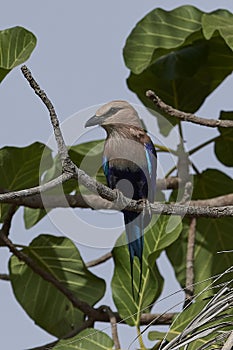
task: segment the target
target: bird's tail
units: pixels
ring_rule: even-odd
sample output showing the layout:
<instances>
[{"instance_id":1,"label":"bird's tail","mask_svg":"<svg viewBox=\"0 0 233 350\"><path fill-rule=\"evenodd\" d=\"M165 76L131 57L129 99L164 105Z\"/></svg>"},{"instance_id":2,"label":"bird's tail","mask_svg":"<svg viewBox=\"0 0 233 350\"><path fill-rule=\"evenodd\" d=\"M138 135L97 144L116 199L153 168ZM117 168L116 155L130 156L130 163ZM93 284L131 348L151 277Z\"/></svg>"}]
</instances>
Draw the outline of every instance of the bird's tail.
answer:
<instances>
[{"instance_id":1,"label":"bird's tail","mask_svg":"<svg viewBox=\"0 0 233 350\"><path fill-rule=\"evenodd\" d=\"M143 262L142 258L143 250L143 226L144 228L143 219L143 215L135 212L124 211L124 222L125 220L126 233L130 258L131 277L132 293L134 299L135 301L134 284L133 268L134 256L138 257L140 266L140 273L138 291L138 297L141 290L142 280L142 266Z\"/></svg>"}]
</instances>

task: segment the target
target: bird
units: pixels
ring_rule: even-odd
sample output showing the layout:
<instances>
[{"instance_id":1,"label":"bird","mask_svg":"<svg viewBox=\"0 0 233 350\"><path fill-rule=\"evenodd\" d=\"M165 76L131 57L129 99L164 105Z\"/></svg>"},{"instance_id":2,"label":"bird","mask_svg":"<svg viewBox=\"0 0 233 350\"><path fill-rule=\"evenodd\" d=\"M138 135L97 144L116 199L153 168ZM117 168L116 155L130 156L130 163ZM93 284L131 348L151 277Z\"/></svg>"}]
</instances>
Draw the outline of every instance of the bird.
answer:
<instances>
[{"instance_id":1,"label":"bird","mask_svg":"<svg viewBox=\"0 0 233 350\"><path fill-rule=\"evenodd\" d=\"M154 201L156 180L157 160L155 147L150 138L144 129L136 109L126 101L120 100L115 100L105 104L96 111L95 115L86 122L85 127L100 126L106 131L107 136L104 144L103 157L103 170L109 187L125 197L136 200L142 200L144 204L144 211L140 213L131 211L124 209L124 204L121 210L124 216L124 220L130 261L132 294L135 301L134 285L133 268L134 258L138 257L140 266L140 274L138 290L138 297L141 289L142 279L143 245L144 242L143 237L144 230L151 220L151 213L149 203Z\"/></svg>"}]
</instances>

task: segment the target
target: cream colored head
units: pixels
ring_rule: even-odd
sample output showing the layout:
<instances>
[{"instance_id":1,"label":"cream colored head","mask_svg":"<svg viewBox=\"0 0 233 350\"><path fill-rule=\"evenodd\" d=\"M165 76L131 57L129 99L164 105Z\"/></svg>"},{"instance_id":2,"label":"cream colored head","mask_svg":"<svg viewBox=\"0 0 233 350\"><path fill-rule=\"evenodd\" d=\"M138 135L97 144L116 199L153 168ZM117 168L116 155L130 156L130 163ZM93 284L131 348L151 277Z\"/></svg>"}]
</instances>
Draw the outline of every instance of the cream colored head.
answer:
<instances>
[{"instance_id":1,"label":"cream colored head","mask_svg":"<svg viewBox=\"0 0 233 350\"><path fill-rule=\"evenodd\" d=\"M130 126L135 126L141 128L143 128L136 110L131 106L128 102L120 100L115 100L104 105L97 110L95 116L88 120L85 127L96 125L100 125L104 127L110 125L114 125L118 124Z\"/></svg>"}]
</instances>

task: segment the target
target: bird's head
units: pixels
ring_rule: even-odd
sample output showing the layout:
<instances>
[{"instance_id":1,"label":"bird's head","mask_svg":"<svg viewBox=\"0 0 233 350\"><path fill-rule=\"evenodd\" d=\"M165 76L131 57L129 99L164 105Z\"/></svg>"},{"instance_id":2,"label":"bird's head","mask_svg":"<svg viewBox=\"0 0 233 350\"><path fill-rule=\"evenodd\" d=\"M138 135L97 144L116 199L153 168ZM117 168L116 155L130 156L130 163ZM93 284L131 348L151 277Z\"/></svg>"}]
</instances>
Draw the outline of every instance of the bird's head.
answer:
<instances>
[{"instance_id":1,"label":"bird's head","mask_svg":"<svg viewBox=\"0 0 233 350\"><path fill-rule=\"evenodd\" d=\"M95 115L86 122L85 127L100 125L106 129L112 125L113 126L119 124L123 125L134 126L142 128L142 125L139 118L136 110L126 101L117 100L108 103L104 105L97 110Z\"/></svg>"}]
</instances>

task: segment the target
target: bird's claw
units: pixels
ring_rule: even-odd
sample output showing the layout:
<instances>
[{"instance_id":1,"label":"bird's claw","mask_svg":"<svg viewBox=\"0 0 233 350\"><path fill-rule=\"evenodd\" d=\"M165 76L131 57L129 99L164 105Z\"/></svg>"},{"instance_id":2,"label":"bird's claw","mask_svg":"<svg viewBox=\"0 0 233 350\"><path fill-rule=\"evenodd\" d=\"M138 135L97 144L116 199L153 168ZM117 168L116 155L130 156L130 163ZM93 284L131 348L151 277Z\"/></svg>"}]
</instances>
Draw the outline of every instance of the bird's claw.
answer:
<instances>
[{"instance_id":1,"label":"bird's claw","mask_svg":"<svg viewBox=\"0 0 233 350\"><path fill-rule=\"evenodd\" d=\"M142 199L138 202L141 202L143 206L143 212L142 210L144 225L145 228L149 223L151 219L152 214L151 211L151 204L148 199Z\"/></svg>"}]
</instances>

